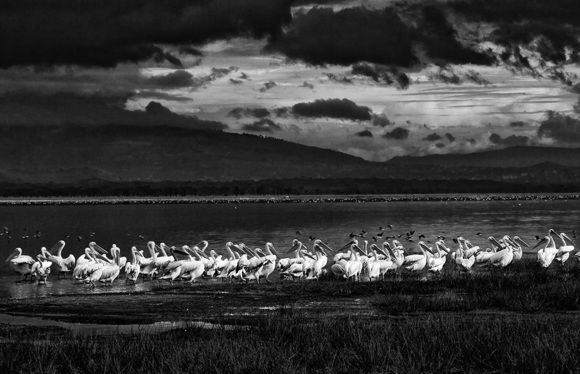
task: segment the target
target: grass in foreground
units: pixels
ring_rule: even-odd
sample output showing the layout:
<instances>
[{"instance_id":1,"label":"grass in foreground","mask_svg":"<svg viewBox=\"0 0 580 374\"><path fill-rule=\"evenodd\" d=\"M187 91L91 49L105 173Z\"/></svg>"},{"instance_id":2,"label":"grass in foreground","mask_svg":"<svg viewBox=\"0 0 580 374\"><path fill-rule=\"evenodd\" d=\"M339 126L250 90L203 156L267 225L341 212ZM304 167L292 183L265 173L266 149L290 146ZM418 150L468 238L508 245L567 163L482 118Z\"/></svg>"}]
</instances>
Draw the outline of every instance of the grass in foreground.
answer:
<instances>
[{"instance_id":1,"label":"grass in foreground","mask_svg":"<svg viewBox=\"0 0 580 374\"><path fill-rule=\"evenodd\" d=\"M265 318L253 327L234 330L219 329L207 330L192 328L160 334L117 335L101 337L85 337L59 332L52 335L32 329L7 328L1 331L0 358L0 371L4 373L198 373L348 373L397 372L414 373L437 372L540 372L551 373L580 371L580 320L564 316L533 315L481 317L455 315L451 316L428 316L424 318L403 318L385 321L362 321L351 318L312 321L298 316Z\"/></svg>"}]
</instances>

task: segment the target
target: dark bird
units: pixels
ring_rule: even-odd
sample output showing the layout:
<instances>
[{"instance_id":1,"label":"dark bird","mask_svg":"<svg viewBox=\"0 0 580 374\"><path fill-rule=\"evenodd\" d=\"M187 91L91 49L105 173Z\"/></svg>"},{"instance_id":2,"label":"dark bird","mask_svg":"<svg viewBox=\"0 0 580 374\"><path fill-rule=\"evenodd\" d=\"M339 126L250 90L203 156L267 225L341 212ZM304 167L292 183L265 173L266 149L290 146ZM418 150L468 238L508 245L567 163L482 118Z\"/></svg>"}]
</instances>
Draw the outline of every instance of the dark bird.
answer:
<instances>
[{"instance_id":1,"label":"dark bird","mask_svg":"<svg viewBox=\"0 0 580 374\"><path fill-rule=\"evenodd\" d=\"M358 235L362 238L365 238L366 234L366 232L362 232Z\"/></svg>"},{"instance_id":2,"label":"dark bird","mask_svg":"<svg viewBox=\"0 0 580 374\"><path fill-rule=\"evenodd\" d=\"M382 231L386 230L381 226L380 225L378 229Z\"/></svg>"},{"instance_id":3,"label":"dark bird","mask_svg":"<svg viewBox=\"0 0 580 374\"><path fill-rule=\"evenodd\" d=\"M295 232L297 235L301 235L300 231L296 230L296 232Z\"/></svg>"},{"instance_id":4,"label":"dark bird","mask_svg":"<svg viewBox=\"0 0 580 374\"><path fill-rule=\"evenodd\" d=\"M411 230L410 233L412 235L416 232L413 230Z\"/></svg>"},{"instance_id":5,"label":"dark bird","mask_svg":"<svg viewBox=\"0 0 580 374\"><path fill-rule=\"evenodd\" d=\"M39 239L41 235L41 231L37 230L34 236L35 237L38 239Z\"/></svg>"},{"instance_id":6,"label":"dark bird","mask_svg":"<svg viewBox=\"0 0 580 374\"><path fill-rule=\"evenodd\" d=\"M354 238L356 235L355 234L351 232L348 236L351 238Z\"/></svg>"},{"instance_id":7,"label":"dark bird","mask_svg":"<svg viewBox=\"0 0 580 374\"><path fill-rule=\"evenodd\" d=\"M425 238L425 235L421 234L420 234L418 238L420 239Z\"/></svg>"},{"instance_id":8,"label":"dark bird","mask_svg":"<svg viewBox=\"0 0 580 374\"><path fill-rule=\"evenodd\" d=\"M458 242L459 241L455 238L451 239L453 240L453 242L457 244Z\"/></svg>"},{"instance_id":9,"label":"dark bird","mask_svg":"<svg viewBox=\"0 0 580 374\"><path fill-rule=\"evenodd\" d=\"M391 229L394 227L390 224L386 226L390 229Z\"/></svg>"},{"instance_id":10,"label":"dark bird","mask_svg":"<svg viewBox=\"0 0 580 374\"><path fill-rule=\"evenodd\" d=\"M376 235L378 237L382 237L383 236L383 232L381 232Z\"/></svg>"},{"instance_id":11,"label":"dark bird","mask_svg":"<svg viewBox=\"0 0 580 374\"><path fill-rule=\"evenodd\" d=\"M375 241L375 242L379 239L375 236L372 237L373 241Z\"/></svg>"},{"instance_id":12,"label":"dark bird","mask_svg":"<svg viewBox=\"0 0 580 374\"><path fill-rule=\"evenodd\" d=\"M479 232L475 234L478 236L480 236L482 234Z\"/></svg>"},{"instance_id":13,"label":"dark bird","mask_svg":"<svg viewBox=\"0 0 580 374\"><path fill-rule=\"evenodd\" d=\"M411 238L407 238L407 242L408 240L409 242L414 243L415 241Z\"/></svg>"},{"instance_id":14,"label":"dark bird","mask_svg":"<svg viewBox=\"0 0 580 374\"><path fill-rule=\"evenodd\" d=\"M82 239L82 236L77 236L77 239L79 242L82 241L83 237Z\"/></svg>"},{"instance_id":15,"label":"dark bird","mask_svg":"<svg viewBox=\"0 0 580 374\"><path fill-rule=\"evenodd\" d=\"M540 236L538 235L536 235L535 238L535 240L540 240Z\"/></svg>"},{"instance_id":16,"label":"dark bird","mask_svg":"<svg viewBox=\"0 0 580 374\"><path fill-rule=\"evenodd\" d=\"M313 241L317 238L315 237L311 235L310 234L309 239L311 241Z\"/></svg>"},{"instance_id":17,"label":"dark bird","mask_svg":"<svg viewBox=\"0 0 580 374\"><path fill-rule=\"evenodd\" d=\"M145 235L139 235L138 237L142 240L146 241L144 240L146 240L144 236Z\"/></svg>"}]
</instances>

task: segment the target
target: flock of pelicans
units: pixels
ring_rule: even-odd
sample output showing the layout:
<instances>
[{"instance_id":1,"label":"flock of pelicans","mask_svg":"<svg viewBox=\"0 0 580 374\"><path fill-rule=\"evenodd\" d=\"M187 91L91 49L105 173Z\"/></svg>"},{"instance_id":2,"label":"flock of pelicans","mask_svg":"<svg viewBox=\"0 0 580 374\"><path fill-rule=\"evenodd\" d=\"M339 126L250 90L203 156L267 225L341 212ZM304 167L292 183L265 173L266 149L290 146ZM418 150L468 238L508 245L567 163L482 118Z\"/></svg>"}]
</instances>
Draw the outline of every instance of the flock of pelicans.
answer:
<instances>
[{"instance_id":1,"label":"flock of pelicans","mask_svg":"<svg viewBox=\"0 0 580 374\"><path fill-rule=\"evenodd\" d=\"M500 239L489 237L490 247L484 249L474 245L462 237L453 238L456 248L450 249L441 238L431 248L425 241L419 241L414 249L404 248L399 240L386 241L380 246L365 241L361 244L355 239L336 251L319 239L314 240L311 250L295 238L288 253L295 253L290 257L282 257L271 243L266 243L264 249L228 242L225 246L228 255L218 255L215 250L208 250L208 241L203 241L194 246L170 247L161 242L158 246L153 240L147 243L148 255L133 246L130 259L121 255L121 249L115 245L108 251L92 241L77 260L72 254L64 258L62 252L66 243L61 240L48 251L44 246L35 258L22 254L22 248L16 248L6 261L14 271L22 276L22 280L36 280L40 284L45 283L51 271L57 272L57 279L71 273L73 279L93 287L99 282L111 285L121 274L125 275L126 282L137 282L138 278L167 280L171 282L178 280L193 282L200 278L214 277L248 282L254 280L259 283L263 279L270 283L270 275L277 269L282 279L318 279L329 271L337 277L357 281L366 278L371 281L383 279L388 272L397 272L399 268L411 272L426 271L439 274L448 260L452 262L458 271L469 272L475 267L502 268L522 258L523 248L530 246L518 236L511 237L507 235ZM575 243L566 234L551 229L532 249L541 247L537 253L537 260L542 267L547 268L554 262L564 265L574 250ZM573 256L580 260L580 251Z\"/></svg>"}]
</instances>

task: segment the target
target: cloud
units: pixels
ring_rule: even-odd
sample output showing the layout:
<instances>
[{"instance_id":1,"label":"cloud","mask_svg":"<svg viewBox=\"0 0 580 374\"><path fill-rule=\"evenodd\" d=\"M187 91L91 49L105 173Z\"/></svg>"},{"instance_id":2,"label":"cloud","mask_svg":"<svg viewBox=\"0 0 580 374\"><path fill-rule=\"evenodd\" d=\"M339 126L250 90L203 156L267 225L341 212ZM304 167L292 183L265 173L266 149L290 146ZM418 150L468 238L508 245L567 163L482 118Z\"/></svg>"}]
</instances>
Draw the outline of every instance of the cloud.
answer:
<instances>
[{"instance_id":1,"label":"cloud","mask_svg":"<svg viewBox=\"0 0 580 374\"><path fill-rule=\"evenodd\" d=\"M514 122L510 122L509 125L511 127L523 127L527 126L527 123L523 121L512 121Z\"/></svg>"},{"instance_id":2,"label":"cloud","mask_svg":"<svg viewBox=\"0 0 580 374\"><path fill-rule=\"evenodd\" d=\"M439 134L435 133L432 133L422 139L422 140L427 141L437 141L442 139L442 138Z\"/></svg>"},{"instance_id":3,"label":"cloud","mask_svg":"<svg viewBox=\"0 0 580 374\"><path fill-rule=\"evenodd\" d=\"M269 132L280 131L283 129L277 124L269 119L264 118L258 121L256 121L251 124L247 124L242 127L242 130L246 131L255 132Z\"/></svg>"},{"instance_id":4,"label":"cloud","mask_svg":"<svg viewBox=\"0 0 580 374\"><path fill-rule=\"evenodd\" d=\"M407 74L397 71L397 69L393 67L389 67L379 64L373 64L362 62L353 65L351 72L351 74L369 77L375 81L388 85L394 85L400 89L406 89L409 87L411 80Z\"/></svg>"},{"instance_id":5,"label":"cloud","mask_svg":"<svg viewBox=\"0 0 580 374\"><path fill-rule=\"evenodd\" d=\"M293 114L297 116L319 118L323 117L352 120L371 120L371 116L372 112L370 108L365 106L360 106L350 100L345 98L343 99L320 99L313 102L295 104L292 108Z\"/></svg>"},{"instance_id":6,"label":"cloud","mask_svg":"<svg viewBox=\"0 0 580 374\"><path fill-rule=\"evenodd\" d=\"M497 145L506 146L524 146L529 144L530 139L526 136L521 136L513 135L503 138L499 134L494 133L489 136L490 142Z\"/></svg>"},{"instance_id":7,"label":"cloud","mask_svg":"<svg viewBox=\"0 0 580 374\"><path fill-rule=\"evenodd\" d=\"M177 0L168 2L164 0L128 0L120 2L115 0L92 1L62 0L54 2L27 0L6 0L1 4L0 21L2 32L0 67L4 68L16 65L45 64L75 64L89 66L113 67L122 62L137 62L151 59L166 60L178 65L179 59L163 50L159 45L189 45L238 36L247 36L256 38L275 37L281 33L283 26L291 21L290 0ZM183 50L187 54L191 54L193 50Z\"/></svg>"},{"instance_id":8,"label":"cloud","mask_svg":"<svg viewBox=\"0 0 580 374\"><path fill-rule=\"evenodd\" d=\"M574 142L575 143L580 142L580 120L568 116L553 112L548 112L548 118L542 122L537 132L539 137L549 138L566 143Z\"/></svg>"},{"instance_id":9,"label":"cloud","mask_svg":"<svg viewBox=\"0 0 580 374\"><path fill-rule=\"evenodd\" d=\"M389 120L386 115L382 114L378 115L373 115L372 122L372 124L375 126L384 127L395 124Z\"/></svg>"},{"instance_id":10,"label":"cloud","mask_svg":"<svg viewBox=\"0 0 580 374\"><path fill-rule=\"evenodd\" d=\"M148 84L158 87L163 88L175 88L193 86L194 82L193 75L185 70L177 70L177 71L170 73L166 75L155 76L148 78Z\"/></svg>"},{"instance_id":11,"label":"cloud","mask_svg":"<svg viewBox=\"0 0 580 374\"><path fill-rule=\"evenodd\" d=\"M298 14L290 26L289 30L270 43L269 48L277 50L289 57L299 59L315 65L324 65L329 64L348 65L361 61L367 61L386 65L409 66L413 65L417 60L412 51L412 42L410 30L393 10L374 11L363 8L349 8L335 12L331 9L321 8L314 8L304 14Z\"/></svg>"},{"instance_id":12,"label":"cloud","mask_svg":"<svg viewBox=\"0 0 580 374\"><path fill-rule=\"evenodd\" d=\"M368 130L365 130L355 133L356 136L361 137L373 137L373 133Z\"/></svg>"},{"instance_id":13,"label":"cloud","mask_svg":"<svg viewBox=\"0 0 580 374\"><path fill-rule=\"evenodd\" d=\"M456 138L451 134L449 133L447 133L444 135L447 140L451 143L455 142Z\"/></svg>"},{"instance_id":14,"label":"cloud","mask_svg":"<svg viewBox=\"0 0 580 374\"><path fill-rule=\"evenodd\" d=\"M238 107L233 109L228 113L228 117L232 117L238 119L245 117L250 117L261 118L266 117L270 115L270 113L267 109L263 108L244 108Z\"/></svg>"},{"instance_id":15,"label":"cloud","mask_svg":"<svg viewBox=\"0 0 580 374\"><path fill-rule=\"evenodd\" d=\"M404 128L398 127L391 131L384 134L383 137L387 139L402 140L407 139L409 135L409 130Z\"/></svg>"},{"instance_id":16,"label":"cloud","mask_svg":"<svg viewBox=\"0 0 580 374\"><path fill-rule=\"evenodd\" d=\"M485 65L489 65L494 62L494 58L486 53L480 52L467 47L460 43L457 39L457 32L448 21L445 12L442 8L435 6L427 5L422 8L420 13L421 17L415 32L417 34L416 39L420 41L431 61L435 63L472 64Z\"/></svg>"},{"instance_id":17,"label":"cloud","mask_svg":"<svg viewBox=\"0 0 580 374\"><path fill-rule=\"evenodd\" d=\"M261 92L265 92L277 86L277 83L273 81L269 81L265 83L264 82L263 87L262 87L258 90Z\"/></svg>"}]
</instances>

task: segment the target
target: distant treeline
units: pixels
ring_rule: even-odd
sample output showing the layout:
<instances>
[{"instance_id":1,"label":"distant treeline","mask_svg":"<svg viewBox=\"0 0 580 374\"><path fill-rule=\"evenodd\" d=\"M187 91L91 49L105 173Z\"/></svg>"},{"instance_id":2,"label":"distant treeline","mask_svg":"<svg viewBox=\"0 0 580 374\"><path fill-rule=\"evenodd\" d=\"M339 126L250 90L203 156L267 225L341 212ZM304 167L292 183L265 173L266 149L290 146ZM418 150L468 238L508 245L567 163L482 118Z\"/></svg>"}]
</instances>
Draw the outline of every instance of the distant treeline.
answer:
<instances>
[{"instance_id":1,"label":"distant treeline","mask_svg":"<svg viewBox=\"0 0 580 374\"><path fill-rule=\"evenodd\" d=\"M466 193L567 193L580 191L578 184L538 184L512 183L484 180L469 180L465 179L451 180L412 180L368 178L370 179L342 178L338 179L295 179L221 182L202 181L186 182L143 182L121 183L94 181L81 184L24 184L0 183L0 197L69 197L140 196L233 196L256 195L345 195L368 194L443 194Z\"/></svg>"}]
</instances>

